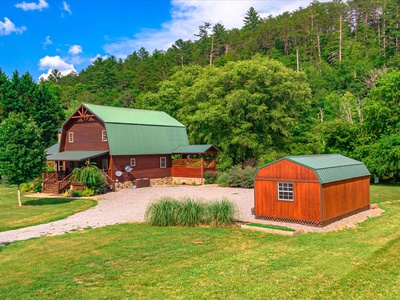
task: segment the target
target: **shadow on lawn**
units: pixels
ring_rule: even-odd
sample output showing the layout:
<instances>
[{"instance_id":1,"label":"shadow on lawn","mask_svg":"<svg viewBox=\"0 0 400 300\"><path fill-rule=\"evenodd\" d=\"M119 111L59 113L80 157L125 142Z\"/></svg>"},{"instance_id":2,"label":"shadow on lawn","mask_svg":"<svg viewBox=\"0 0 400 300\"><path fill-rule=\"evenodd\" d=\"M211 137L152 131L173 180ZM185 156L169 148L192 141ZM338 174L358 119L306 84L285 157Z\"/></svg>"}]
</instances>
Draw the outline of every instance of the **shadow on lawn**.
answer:
<instances>
[{"instance_id":1,"label":"shadow on lawn","mask_svg":"<svg viewBox=\"0 0 400 300\"><path fill-rule=\"evenodd\" d=\"M23 204L25 206L30 206L49 205L55 205L69 203L78 199L70 198L40 198L34 200L24 201Z\"/></svg>"}]
</instances>

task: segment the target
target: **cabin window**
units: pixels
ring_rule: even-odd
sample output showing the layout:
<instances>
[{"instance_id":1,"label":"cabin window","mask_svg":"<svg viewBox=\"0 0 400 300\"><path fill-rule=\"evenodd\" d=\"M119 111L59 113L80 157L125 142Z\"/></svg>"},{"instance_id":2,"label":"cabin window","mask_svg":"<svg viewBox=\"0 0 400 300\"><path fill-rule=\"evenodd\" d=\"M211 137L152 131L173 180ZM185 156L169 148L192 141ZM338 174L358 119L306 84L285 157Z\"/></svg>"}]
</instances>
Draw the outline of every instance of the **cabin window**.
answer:
<instances>
[{"instance_id":1,"label":"cabin window","mask_svg":"<svg viewBox=\"0 0 400 300\"><path fill-rule=\"evenodd\" d=\"M166 168L166 157L160 157L160 168Z\"/></svg>"},{"instance_id":2,"label":"cabin window","mask_svg":"<svg viewBox=\"0 0 400 300\"><path fill-rule=\"evenodd\" d=\"M108 170L108 159L102 159L102 170Z\"/></svg>"},{"instance_id":3,"label":"cabin window","mask_svg":"<svg viewBox=\"0 0 400 300\"><path fill-rule=\"evenodd\" d=\"M106 130L102 130L102 141L107 141L107 137Z\"/></svg>"},{"instance_id":4,"label":"cabin window","mask_svg":"<svg viewBox=\"0 0 400 300\"><path fill-rule=\"evenodd\" d=\"M73 132L69 132L69 143L73 143L74 139L74 135Z\"/></svg>"},{"instance_id":5,"label":"cabin window","mask_svg":"<svg viewBox=\"0 0 400 300\"><path fill-rule=\"evenodd\" d=\"M279 182L278 183L278 198L279 200L290 201L294 201L294 192L293 183Z\"/></svg>"},{"instance_id":6,"label":"cabin window","mask_svg":"<svg viewBox=\"0 0 400 300\"><path fill-rule=\"evenodd\" d=\"M134 158L130 158L130 165L131 167L135 167L136 165L136 159Z\"/></svg>"}]
</instances>

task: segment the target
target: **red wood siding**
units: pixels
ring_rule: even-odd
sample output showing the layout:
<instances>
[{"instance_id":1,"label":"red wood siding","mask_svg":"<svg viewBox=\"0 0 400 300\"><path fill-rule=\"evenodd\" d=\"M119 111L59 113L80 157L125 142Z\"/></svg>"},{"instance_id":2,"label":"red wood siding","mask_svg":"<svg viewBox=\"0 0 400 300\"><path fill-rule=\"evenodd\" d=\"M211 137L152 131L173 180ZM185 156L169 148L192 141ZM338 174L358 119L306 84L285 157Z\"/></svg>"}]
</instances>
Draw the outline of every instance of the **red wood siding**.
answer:
<instances>
[{"instance_id":1,"label":"red wood siding","mask_svg":"<svg viewBox=\"0 0 400 300\"><path fill-rule=\"evenodd\" d=\"M255 214L259 216L263 216L287 218L299 220L313 221L320 222L320 184L316 182L286 181L294 184L294 201L286 201L278 200L278 190L277 183L283 180L259 180L255 179Z\"/></svg>"},{"instance_id":2,"label":"red wood siding","mask_svg":"<svg viewBox=\"0 0 400 300\"><path fill-rule=\"evenodd\" d=\"M302 166L286 160L283 160L264 167L259 170L257 174L256 178L272 179L289 180L316 181L319 181L313 170L307 168Z\"/></svg>"},{"instance_id":3,"label":"red wood siding","mask_svg":"<svg viewBox=\"0 0 400 300\"><path fill-rule=\"evenodd\" d=\"M102 150L109 150L108 141L102 141L102 131L106 129L103 123L97 119L92 118L88 121L83 121L80 119L70 119L68 123L64 126L62 135L63 134L61 146L61 151L79 151ZM74 139L72 143L69 142L69 132L73 132Z\"/></svg>"},{"instance_id":4,"label":"red wood siding","mask_svg":"<svg viewBox=\"0 0 400 300\"><path fill-rule=\"evenodd\" d=\"M323 203L322 205L323 209L322 220L326 221L342 215L365 207L369 207L370 203L370 180L368 176L355 179L331 183L323 185Z\"/></svg>"},{"instance_id":5,"label":"red wood siding","mask_svg":"<svg viewBox=\"0 0 400 300\"><path fill-rule=\"evenodd\" d=\"M264 167L259 170L255 179L255 215L262 216L276 217L319 222L321 217L320 212L321 186L314 171L302 166L286 160L282 160ZM293 183L294 191L294 201L286 201L278 200L278 182L286 182Z\"/></svg>"},{"instance_id":6,"label":"red wood siding","mask_svg":"<svg viewBox=\"0 0 400 300\"><path fill-rule=\"evenodd\" d=\"M172 176L177 177L197 178L201 178L201 167L185 167L173 166L172 169ZM215 168L204 168L203 172L215 172ZM203 176L204 178L204 173Z\"/></svg>"},{"instance_id":7,"label":"red wood siding","mask_svg":"<svg viewBox=\"0 0 400 300\"><path fill-rule=\"evenodd\" d=\"M147 178L151 179L154 178L160 178L167 177L171 176L171 155L133 155L131 156L113 156L110 165L110 169L112 173L110 175L114 180L117 179L115 172L119 170L123 172L123 175L118 179L121 181L132 181L136 179ZM124 167L130 165L130 159L135 157L136 161L136 166L132 167L132 171L128 173L124 172ZM160 168L160 157L166 157L166 168Z\"/></svg>"}]
</instances>

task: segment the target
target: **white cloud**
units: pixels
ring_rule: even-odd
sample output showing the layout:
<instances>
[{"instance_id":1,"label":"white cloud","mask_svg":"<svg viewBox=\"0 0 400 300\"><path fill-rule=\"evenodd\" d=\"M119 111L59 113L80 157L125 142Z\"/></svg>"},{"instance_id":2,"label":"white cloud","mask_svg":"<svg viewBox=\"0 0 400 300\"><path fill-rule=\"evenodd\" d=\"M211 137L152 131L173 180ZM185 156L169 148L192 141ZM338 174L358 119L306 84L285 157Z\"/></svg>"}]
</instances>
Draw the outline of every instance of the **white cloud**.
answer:
<instances>
[{"instance_id":1,"label":"white cloud","mask_svg":"<svg viewBox=\"0 0 400 300\"><path fill-rule=\"evenodd\" d=\"M19 34L28 29L24 26L19 27L15 27L15 24L11 22L8 18L5 17L4 20L5 20L4 22L0 21L0 36L10 35L10 34L14 32Z\"/></svg>"},{"instance_id":2,"label":"white cloud","mask_svg":"<svg viewBox=\"0 0 400 300\"><path fill-rule=\"evenodd\" d=\"M64 10L70 14L71 16L72 14L72 13L70 9L70 7L65 0L64 2L63 0L63 10Z\"/></svg>"},{"instance_id":3,"label":"white cloud","mask_svg":"<svg viewBox=\"0 0 400 300\"><path fill-rule=\"evenodd\" d=\"M206 22L214 24L219 23L223 24L228 29L243 27L243 20L246 13L250 7L254 7L258 12L261 17L265 18L271 15L277 15L286 11L293 11L299 8L308 6L312 0L270 0L266 1L254 0L241 1L229 0L200 1L198 0L171 0L172 7L171 12L171 20L162 24L162 30L145 30L137 34L132 38L125 37L117 39L113 42L105 45L104 49L106 52L119 58L123 58L134 51L142 47L151 52L155 49L168 49L177 39L190 40L197 38L193 35L198 33L198 27ZM319 2L325 2L330 0L322 0Z\"/></svg>"},{"instance_id":4,"label":"white cloud","mask_svg":"<svg viewBox=\"0 0 400 300\"><path fill-rule=\"evenodd\" d=\"M50 7L49 6L49 4L45 1L47 0L39 0L39 3L37 4L33 2L28 3L24 1L21 3L16 4L15 7L23 9L25 11L33 10L37 10L42 11L42 9Z\"/></svg>"},{"instance_id":5,"label":"white cloud","mask_svg":"<svg viewBox=\"0 0 400 300\"><path fill-rule=\"evenodd\" d=\"M99 54L98 53L95 57L91 58L90 59L90 60L92 63L99 58L102 58L104 60L108 58L108 57L107 55L103 55L103 56Z\"/></svg>"},{"instance_id":6,"label":"white cloud","mask_svg":"<svg viewBox=\"0 0 400 300\"><path fill-rule=\"evenodd\" d=\"M75 55L79 55L77 54L82 53L82 46L78 45L75 45L71 46L68 52L70 54Z\"/></svg>"},{"instance_id":7,"label":"white cloud","mask_svg":"<svg viewBox=\"0 0 400 300\"><path fill-rule=\"evenodd\" d=\"M67 75L72 72L76 72L76 71L73 64L68 63L63 59L59 56L44 56L46 57L40 59L39 64L39 69L42 70L48 70L47 73L42 74L39 78L47 79L47 78L51 72L55 69L57 69L61 74L63 76Z\"/></svg>"},{"instance_id":8,"label":"white cloud","mask_svg":"<svg viewBox=\"0 0 400 300\"><path fill-rule=\"evenodd\" d=\"M48 45L51 45L52 43L51 38L50 40L50 36L46 36L46 38L44 42L42 42L43 46L43 50L44 49L46 50Z\"/></svg>"}]
</instances>

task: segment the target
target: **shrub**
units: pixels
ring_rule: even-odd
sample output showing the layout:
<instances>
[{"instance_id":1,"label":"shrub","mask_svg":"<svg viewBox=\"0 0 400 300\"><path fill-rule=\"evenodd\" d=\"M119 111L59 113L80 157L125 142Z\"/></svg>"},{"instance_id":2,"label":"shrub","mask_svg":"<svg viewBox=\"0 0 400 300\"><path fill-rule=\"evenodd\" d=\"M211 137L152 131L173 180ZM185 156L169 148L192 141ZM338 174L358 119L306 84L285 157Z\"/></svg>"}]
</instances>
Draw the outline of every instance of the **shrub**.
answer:
<instances>
[{"instance_id":1,"label":"shrub","mask_svg":"<svg viewBox=\"0 0 400 300\"><path fill-rule=\"evenodd\" d=\"M219 186L224 187L228 187L229 185L229 174L228 172L225 172L221 173L218 177L217 182Z\"/></svg>"},{"instance_id":2,"label":"shrub","mask_svg":"<svg viewBox=\"0 0 400 300\"><path fill-rule=\"evenodd\" d=\"M82 191L82 197L89 197L95 195L95 191L94 190L87 187Z\"/></svg>"},{"instance_id":3,"label":"shrub","mask_svg":"<svg viewBox=\"0 0 400 300\"><path fill-rule=\"evenodd\" d=\"M146 220L150 225L155 226L173 226L177 224L177 211L180 204L177 200L171 198L165 197L158 201L150 204L147 209L145 214Z\"/></svg>"},{"instance_id":4,"label":"shrub","mask_svg":"<svg viewBox=\"0 0 400 300\"><path fill-rule=\"evenodd\" d=\"M203 222L205 214L205 204L198 201L187 198L186 200L179 205L177 212L177 225L190 227L197 226Z\"/></svg>"},{"instance_id":5,"label":"shrub","mask_svg":"<svg viewBox=\"0 0 400 300\"><path fill-rule=\"evenodd\" d=\"M36 192L41 192L42 190L42 179L40 178L36 178L33 182L33 191Z\"/></svg>"},{"instance_id":6,"label":"shrub","mask_svg":"<svg viewBox=\"0 0 400 300\"><path fill-rule=\"evenodd\" d=\"M218 178L218 174L215 172L205 172L204 175L205 180L205 184L214 184L216 183Z\"/></svg>"},{"instance_id":7,"label":"shrub","mask_svg":"<svg viewBox=\"0 0 400 300\"><path fill-rule=\"evenodd\" d=\"M30 189L30 184L28 183L24 183L21 188L21 192L25 193L26 192L30 192L31 188Z\"/></svg>"},{"instance_id":8,"label":"shrub","mask_svg":"<svg viewBox=\"0 0 400 300\"><path fill-rule=\"evenodd\" d=\"M72 196L75 197L82 197L83 191L84 190L75 190L72 192Z\"/></svg>"},{"instance_id":9,"label":"shrub","mask_svg":"<svg viewBox=\"0 0 400 300\"><path fill-rule=\"evenodd\" d=\"M229 171L229 186L235 187L252 188L254 187L254 176L257 170L255 167L249 166L248 166L244 169L239 165L237 165L232 167Z\"/></svg>"},{"instance_id":10,"label":"shrub","mask_svg":"<svg viewBox=\"0 0 400 300\"><path fill-rule=\"evenodd\" d=\"M233 223L234 213L235 215L235 207L233 203L226 199L222 199L221 201L213 202L208 203L207 207L206 220L207 224L218 227L222 225L225 225Z\"/></svg>"},{"instance_id":11,"label":"shrub","mask_svg":"<svg viewBox=\"0 0 400 300\"><path fill-rule=\"evenodd\" d=\"M87 188L92 190L94 194L99 194L104 192L106 188L106 182L104 177L100 169L96 167L94 163L90 163L87 161L84 167L80 168L75 168L72 173L72 179L80 182L86 186Z\"/></svg>"}]
</instances>

